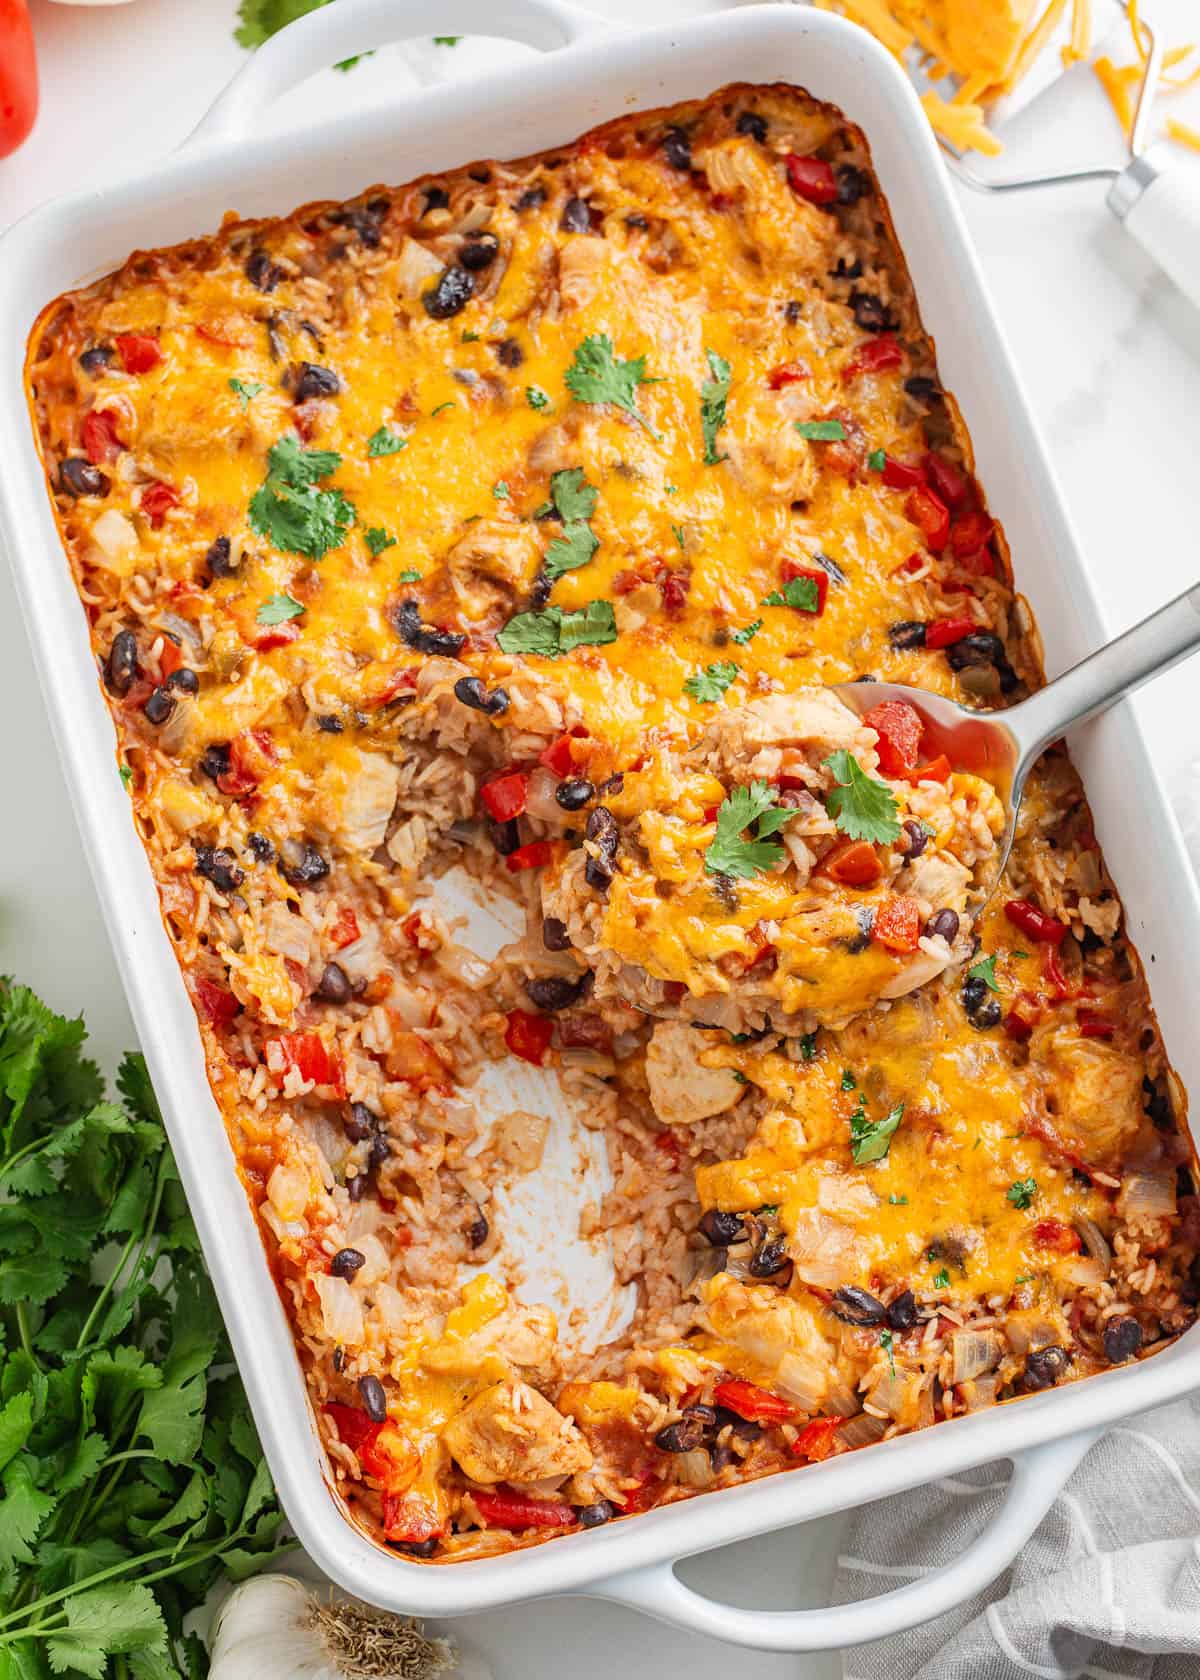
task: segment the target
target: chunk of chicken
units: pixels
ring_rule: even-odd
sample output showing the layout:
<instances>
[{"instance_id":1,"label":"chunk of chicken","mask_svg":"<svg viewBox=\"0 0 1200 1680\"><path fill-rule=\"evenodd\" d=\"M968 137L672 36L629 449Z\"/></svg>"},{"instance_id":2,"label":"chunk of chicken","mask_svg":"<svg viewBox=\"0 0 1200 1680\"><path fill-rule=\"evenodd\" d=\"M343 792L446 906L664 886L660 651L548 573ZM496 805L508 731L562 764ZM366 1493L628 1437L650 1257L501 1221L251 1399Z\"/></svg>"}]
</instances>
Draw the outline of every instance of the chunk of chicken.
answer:
<instances>
[{"instance_id":1,"label":"chunk of chicken","mask_svg":"<svg viewBox=\"0 0 1200 1680\"><path fill-rule=\"evenodd\" d=\"M721 1273L707 1286L705 1316L710 1331L721 1341L729 1343L769 1370L776 1371L785 1360L801 1359L810 1378L822 1391L811 1396L812 1404L805 1409L817 1410L823 1398L823 1389L836 1365L836 1347L819 1326L814 1307L789 1295L741 1284Z\"/></svg>"},{"instance_id":2,"label":"chunk of chicken","mask_svg":"<svg viewBox=\"0 0 1200 1680\"><path fill-rule=\"evenodd\" d=\"M668 1125L689 1125L731 1109L740 1099L742 1090L733 1070L726 1068L707 1068L700 1063L699 1055L712 1041L712 1037L679 1022L661 1021L655 1027L646 1050L646 1069L652 1106L658 1119Z\"/></svg>"},{"instance_id":3,"label":"chunk of chicken","mask_svg":"<svg viewBox=\"0 0 1200 1680\"><path fill-rule=\"evenodd\" d=\"M723 711L702 734L691 757L721 775L743 780L757 752L770 747L797 747L816 766L837 749L848 749L869 773L877 767L876 733L864 727L856 715L830 690L814 685L789 694L772 694Z\"/></svg>"},{"instance_id":4,"label":"chunk of chicken","mask_svg":"<svg viewBox=\"0 0 1200 1680\"><path fill-rule=\"evenodd\" d=\"M1123 1051L1098 1040L1085 1040L1069 1030L1056 1033L1050 1058L1056 1077L1053 1085L1059 1095L1054 1127L1065 1142L1087 1162L1099 1164L1116 1160L1142 1124L1141 1065Z\"/></svg>"},{"instance_id":5,"label":"chunk of chicken","mask_svg":"<svg viewBox=\"0 0 1200 1680\"><path fill-rule=\"evenodd\" d=\"M495 1384L477 1395L443 1431L445 1445L466 1475L482 1484L558 1481L591 1465L593 1455L573 1421L565 1417L536 1390L523 1382L512 1380Z\"/></svg>"},{"instance_id":6,"label":"chunk of chicken","mask_svg":"<svg viewBox=\"0 0 1200 1680\"><path fill-rule=\"evenodd\" d=\"M314 808L320 825L345 851L369 854L382 844L396 800L400 777L399 768L383 754L346 749L326 766Z\"/></svg>"},{"instance_id":7,"label":"chunk of chicken","mask_svg":"<svg viewBox=\"0 0 1200 1680\"><path fill-rule=\"evenodd\" d=\"M489 1359L503 1362L495 1373L500 1376L502 1368L540 1375L548 1374L554 1365L557 1327L554 1313L548 1307L513 1305L465 1337L445 1336L426 1351L422 1361L426 1369L453 1376L478 1375Z\"/></svg>"},{"instance_id":8,"label":"chunk of chicken","mask_svg":"<svg viewBox=\"0 0 1200 1680\"><path fill-rule=\"evenodd\" d=\"M508 610L518 595L526 594L540 565L540 549L530 527L500 520L480 520L472 526L447 554L447 563L450 579L466 620L478 620L495 610Z\"/></svg>"},{"instance_id":9,"label":"chunk of chicken","mask_svg":"<svg viewBox=\"0 0 1200 1680\"><path fill-rule=\"evenodd\" d=\"M921 857L908 866L908 877L904 890L927 901L935 908L949 907L960 908L965 901L967 887L972 873L954 857L946 853L935 852Z\"/></svg>"},{"instance_id":10,"label":"chunk of chicken","mask_svg":"<svg viewBox=\"0 0 1200 1680\"><path fill-rule=\"evenodd\" d=\"M609 257L609 246L604 239L588 237L570 239L559 251L559 291L564 308L571 309L581 307L591 301L597 290Z\"/></svg>"},{"instance_id":11,"label":"chunk of chicken","mask_svg":"<svg viewBox=\"0 0 1200 1680\"><path fill-rule=\"evenodd\" d=\"M813 494L817 483L817 466L810 443L780 414L779 404L773 395L754 395L734 407L720 440L731 472L746 493L765 503L808 501Z\"/></svg>"}]
</instances>

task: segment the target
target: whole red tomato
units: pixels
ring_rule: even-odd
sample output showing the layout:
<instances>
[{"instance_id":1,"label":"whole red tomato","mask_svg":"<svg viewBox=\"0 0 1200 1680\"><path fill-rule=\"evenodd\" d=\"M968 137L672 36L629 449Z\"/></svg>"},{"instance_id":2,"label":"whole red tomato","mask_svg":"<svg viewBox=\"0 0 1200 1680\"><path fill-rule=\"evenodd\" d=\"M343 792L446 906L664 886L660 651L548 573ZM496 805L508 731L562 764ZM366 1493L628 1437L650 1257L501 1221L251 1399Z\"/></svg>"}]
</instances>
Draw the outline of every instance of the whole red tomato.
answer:
<instances>
[{"instance_id":1,"label":"whole red tomato","mask_svg":"<svg viewBox=\"0 0 1200 1680\"><path fill-rule=\"evenodd\" d=\"M0 0L0 158L8 156L20 146L32 129L38 108L38 85L35 53L31 21L25 0Z\"/></svg>"}]
</instances>

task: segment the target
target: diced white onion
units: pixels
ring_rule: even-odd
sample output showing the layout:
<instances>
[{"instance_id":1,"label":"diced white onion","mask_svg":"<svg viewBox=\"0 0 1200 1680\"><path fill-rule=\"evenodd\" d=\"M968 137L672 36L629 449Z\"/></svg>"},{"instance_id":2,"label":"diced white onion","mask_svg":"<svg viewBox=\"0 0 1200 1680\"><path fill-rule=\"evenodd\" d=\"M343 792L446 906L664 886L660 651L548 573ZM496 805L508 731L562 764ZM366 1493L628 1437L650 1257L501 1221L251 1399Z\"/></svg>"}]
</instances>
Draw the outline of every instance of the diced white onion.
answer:
<instances>
[{"instance_id":1,"label":"diced white onion","mask_svg":"<svg viewBox=\"0 0 1200 1680\"><path fill-rule=\"evenodd\" d=\"M801 1410L809 1413L817 1411L825 1400L827 1379L824 1367L800 1352L789 1352L779 1363L773 1379L773 1387Z\"/></svg>"},{"instance_id":2,"label":"diced white onion","mask_svg":"<svg viewBox=\"0 0 1200 1680\"><path fill-rule=\"evenodd\" d=\"M1117 1199L1117 1212L1126 1220L1165 1218L1173 1216L1176 1211L1176 1183L1174 1175L1134 1173L1125 1180Z\"/></svg>"},{"instance_id":3,"label":"diced white onion","mask_svg":"<svg viewBox=\"0 0 1200 1680\"><path fill-rule=\"evenodd\" d=\"M362 1343L364 1333L363 1318L360 1302L347 1282L343 1279L328 1275L317 1275L312 1279L321 1305L324 1331L334 1344L356 1346Z\"/></svg>"},{"instance_id":4,"label":"diced white onion","mask_svg":"<svg viewBox=\"0 0 1200 1680\"><path fill-rule=\"evenodd\" d=\"M281 1162L273 1170L267 1183L267 1196L275 1210L286 1220L296 1219L303 1214L307 1205L309 1193L309 1175L306 1169L300 1166Z\"/></svg>"},{"instance_id":5,"label":"diced white onion","mask_svg":"<svg viewBox=\"0 0 1200 1680\"><path fill-rule=\"evenodd\" d=\"M119 576L126 576L135 568L138 552L138 540L136 530L127 516L115 509L105 509L93 523L91 533L93 542L100 557L99 564Z\"/></svg>"},{"instance_id":6,"label":"diced white onion","mask_svg":"<svg viewBox=\"0 0 1200 1680\"><path fill-rule=\"evenodd\" d=\"M675 1460L678 1478L684 1485L695 1488L707 1487L713 1479L710 1460L707 1452L701 1448L678 1455Z\"/></svg>"},{"instance_id":7,"label":"diced white onion","mask_svg":"<svg viewBox=\"0 0 1200 1680\"><path fill-rule=\"evenodd\" d=\"M999 1337L992 1329L955 1331L952 1337L953 1359L952 1383L957 1384L970 1381L994 1369L1002 1356L1003 1348Z\"/></svg>"}]
</instances>

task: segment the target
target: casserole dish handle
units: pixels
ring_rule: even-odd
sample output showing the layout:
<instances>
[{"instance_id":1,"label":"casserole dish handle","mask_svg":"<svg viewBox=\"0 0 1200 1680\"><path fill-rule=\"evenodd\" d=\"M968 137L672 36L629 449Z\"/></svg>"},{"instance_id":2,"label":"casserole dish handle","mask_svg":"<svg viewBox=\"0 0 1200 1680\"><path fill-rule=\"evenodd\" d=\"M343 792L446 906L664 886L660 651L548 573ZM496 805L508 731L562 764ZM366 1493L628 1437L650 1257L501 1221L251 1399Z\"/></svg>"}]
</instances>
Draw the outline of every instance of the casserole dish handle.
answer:
<instances>
[{"instance_id":1,"label":"casserole dish handle","mask_svg":"<svg viewBox=\"0 0 1200 1680\"><path fill-rule=\"evenodd\" d=\"M613 1576L588 1589L589 1595L626 1605L675 1626L739 1646L779 1652L811 1652L842 1649L901 1633L951 1610L985 1588L1008 1567L1041 1522L1061 1490L1100 1432L1091 1430L1026 1450L1014 1459L1011 1480L1000 1511L975 1540L949 1565L929 1571L903 1586L874 1597L830 1607L787 1611L750 1610L724 1605L702 1595L679 1580L670 1562Z\"/></svg>"},{"instance_id":2,"label":"casserole dish handle","mask_svg":"<svg viewBox=\"0 0 1200 1680\"><path fill-rule=\"evenodd\" d=\"M340 0L337 6L324 5L286 26L259 48L227 85L185 143L236 140L252 131L262 110L297 83L339 61L403 39L431 34L434 30L508 38L545 51L565 46L612 25L605 20L559 0Z\"/></svg>"}]
</instances>

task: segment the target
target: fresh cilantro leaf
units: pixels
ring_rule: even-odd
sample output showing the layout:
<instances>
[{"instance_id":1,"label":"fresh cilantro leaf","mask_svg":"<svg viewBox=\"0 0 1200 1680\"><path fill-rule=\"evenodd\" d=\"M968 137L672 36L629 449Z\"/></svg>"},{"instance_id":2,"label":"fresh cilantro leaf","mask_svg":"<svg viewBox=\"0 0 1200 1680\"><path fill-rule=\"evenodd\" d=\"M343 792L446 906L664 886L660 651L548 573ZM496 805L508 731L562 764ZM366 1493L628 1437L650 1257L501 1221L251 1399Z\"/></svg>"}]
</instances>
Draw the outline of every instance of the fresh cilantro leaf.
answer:
<instances>
[{"instance_id":1,"label":"fresh cilantro leaf","mask_svg":"<svg viewBox=\"0 0 1200 1680\"><path fill-rule=\"evenodd\" d=\"M1017 1275L1014 1279L1014 1286L1032 1281L1032 1274L1022 1274Z\"/></svg>"},{"instance_id":2,"label":"fresh cilantro leaf","mask_svg":"<svg viewBox=\"0 0 1200 1680\"><path fill-rule=\"evenodd\" d=\"M814 441L837 441L844 440L846 436L844 424L838 420L827 420L825 421L799 421L794 423L797 431L802 437Z\"/></svg>"},{"instance_id":3,"label":"fresh cilantro leaf","mask_svg":"<svg viewBox=\"0 0 1200 1680\"><path fill-rule=\"evenodd\" d=\"M996 953L977 960L967 971L967 978L982 980L989 989L994 992L999 992L1000 988L996 980L995 973Z\"/></svg>"},{"instance_id":4,"label":"fresh cilantro leaf","mask_svg":"<svg viewBox=\"0 0 1200 1680\"><path fill-rule=\"evenodd\" d=\"M398 574L398 581L405 583L413 583L421 580L422 576L421 571L414 569L407 569Z\"/></svg>"},{"instance_id":5,"label":"fresh cilantro leaf","mask_svg":"<svg viewBox=\"0 0 1200 1680\"><path fill-rule=\"evenodd\" d=\"M247 411L251 400L266 388L261 382L251 381L247 382L235 377L231 377L228 382L229 388L238 395L242 412Z\"/></svg>"},{"instance_id":6,"label":"fresh cilantro leaf","mask_svg":"<svg viewBox=\"0 0 1200 1680\"><path fill-rule=\"evenodd\" d=\"M889 1329L884 1329L880 1334L879 1340L881 1346L887 1355L892 1376L896 1376L896 1367L893 1348L894 1344L893 1332Z\"/></svg>"},{"instance_id":7,"label":"fresh cilantro leaf","mask_svg":"<svg viewBox=\"0 0 1200 1680\"><path fill-rule=\"evenodd\" d=\"M4 1474L4 1496L0 1500L0 1568L7 1570L17 1564L34 1562L33 1544L44 1524L54 1510L57 1502L55 1495L37 1488L35 1477L39 1462L32 1454L23 1452L6 1466Z\"/></svg>"},{"instance_id":8,"label":"fresh cilantro leaf","mask_svg":"<svg viewBox=\"0 0 1200 1680\"><path fill-rule=\"evenodd\" d=\"M1023 1211L1028 1209L1032 1204L1038 1189L1036 1180L1032 1177L1022 1180L1014 1181L1010 1186L1006 1194L1007 1200L1016 1208Z\"/></svg>"},{"instance_id":9,"label":"fresh cilantro leaf","mask_svg":"<svg viewBox=\"0 0 1200 1680\"><path fill-rule=\"evenodd\" d=\"M589 520L594 513L598 496L596 488L587 482L583 469L571 468L554 472L550 482L551 499L556 510L564 523Z\"/></svg>"},{"instance_id":10,"label":"fresh cilantro leaf","mask_svg":"<svg viewBox=\"0 0 1200 1680\"><path fill-rule=\"evenodd\" d=\"M616 357L612 340L605 334L592 334L575 349L573 360L565 375L566 388L581 402L612 404L630 415L654 438L661 441L661 435L637 407L636 396L639 385L652 382L645 373L645 356L624 360Z\"/></svg>"},{"instance_id":11,"label":"fresh cilantro leaf","mask_svg":"<svg viewBox=\"0 0 1200 1680\"><path fill-rule=\"evenodd\" d=\"M720 661L707 666L704 671L688 678L684 685L685 691L695 699L706 702L714 702L720 699L739 675L739 668L733 661Z\"/></svg>"},{"instance_id":12,"label":"fresh cilantro leaf","mask_svg":"<svg viewBox=\"0 0 1200 1680\"><path fill-rule=\"evenodd\" d=\"M589 562L599 547L599 541L586 523L576 521L565 526L562 535L554 539L547 548L543 565L547 575L552 581L572 570L578 569Z\"/></svg>"},{"instance_id":13,"label":"fresh cilantro leaf","mask_svg":"<svg viewBox=\"0 0 1200 1680\"><path fill-rule=\"evenodd\" d=\"M27 1390L11 1396L0 1411L0 1472L25 1444L33 1427L33 1395Z\"/></svg>"},{"instance_id":14,"label":"fresh cilantro leaf","mask_svg":"<svg viewBox=\"0 0 1200 1680\"><path fill-rule=\"evenodd\" d=\"M784 854L783 844L771 837L796 814L795 809L774 804L774 792L764 780L756 780L748 786L737 787L725 798L717 812L715 837L705 852L705 868L708 873L747 879L772 868ZM744 838L748 830L753 838Z\"/></svg>"},{"instance_id":15,"label":"fresh cilantro leaf","mask_svg":"<svg viewBox=\"0 0 1200 1680\"><path fill-rule=\"evenodd\" d=\"M851 1152L854 1162L860 1165L872 1163L884 1158L888 1154L891 1140L903 1117L905 1104L900 1103L884 1118L875 1122L869 1121L860 1099L860 1105L850 1117L851 1143Z\"/></svg>"},{"instance_id":16,"label":"fresh cilantro leaf","mask_svg":"<svg viewBox=\"0 0 1200 1680\"><path fill-rule=\"evenodd\" d=\"M802 1035L799 1042L801 1061L808 1062L814 1060L817 1052L816 1045L816 1032L809 1032Z\"/></svg>"},{"instance_id":17,"label":"fresh cilantro leaf","mask_svg":"<svg viewBox=\"0 0 1200 1680\"><path fill-rule=\"evenodd\" d=\"M304 450L294 434L288 434L273 446L269 453L267 479L251 500L248 518L253 529L282 552L295 552L316 560L343 542L347 531L355 519L355 509L340 491L317 488L318 481L331 475L341 465L341 457L334 451Z\"/></svg>"},{"instance_id":18,"label":"fresh cilantro leaf","mask_svg":"<svg viewBox=\"0 0 1200 1680\"><path fill-rule=\"evenodd\" d=\"M390 547L395 545L396 540L384 527L369 527L364 534L366 543L371 554L376 557ZM404 577L402 573L402 582Z\"/></svg>"},{"instance_id":19,"label":"fresh cilantro leaf","mask_svg":"<svg viewBox=\"0 0 1200 1680\"><path fill-rule=\"evenodd\" d=\"M896 800L887 786L868 775L846 749L839 749L824 761L831 771L837 784L826 799L827 810L839 829L851 839L887 844L898 837L900 830Z\"/></svg>"},{"instance_id":20,"label":"fresh cilantro leaf","mask_svg":"<svg viewBox=\"0 0 1200 1680\"><path fill-rule=\"evenodd\" d=\"M341 72L347 72L357 66L363 59L374 56L374 48L335 62L333 68Z\"/></svg>"},{"instance_id":21,"label":"fresh cilantro leaf","mask_svg":"<svg viewBox=\"0 0 1200 1680\"><path fill-rule=\"evenodd\" d=\"M724 458L716 452L717 433L725 425L727 401L732 372L730 363L709 348L706 352L711 377L701 385L701 423L704 442L704 465L718 465Z\"/></svg>"},{"instance_id":22,"label":"fresh cilantro leaf","mask_svg":"<svg viewBox=\"0 0 1200 1680\"><path fill-rule=\"evenodd\" d=\"M786 606L809 613L818 613L820 601L819 588L816 579L805 577L797 577L787 580L782 589L773 591L763 598L763 604L778 606Z\"/></svg>"},{"instance_id":23,"label":"fresh cilantro leaf","mask_svg":"<svg viewBox=\"0 0 1200 1680\"><path fill-rule=\"evenodd\" d=\"M526 399L529 407L537 411L542 411L550 406L550 399L547 393L538 386L527 386L525 390Z\"/></svg>"},{"instance_id":24,"label":"fresh cilantro leaf","mask_svg":"<svg viewBox=\"0 0 1200 1680\"><path fill-rule=\"evenodd\" d=\"M855 1076L851 1070L846 1067L841 1074L840 1084L842 1091L849 1091L857 1088L857 1081Z\"/></svg>"},{"instance_id":25,"label":"fresh cilantro leaf","mask_svg":"<svg viewBox=\"0 0 1200 1680\"><path fill-rule=\"evenodd\" d=\"M445 410L452 409L456 406L453 400L447 400L436 406L430 413L430 418L435 417Z\"/></svg>"},{"instance_id":26,"label":"fresh cilantro leaf","mask_svg":"<svg viewBox=\"0 0 1200 1680\"><path fill-rule=\"evenodd\" d=\"M563 532L548 547L544 562L547 575L553 580L588 563L599 547L599 541L587 523L595 510L598 491L586 481L583 469L573 468L556 471L551 478L551 502L563 522Z\"/></svg>"},{"instance_id":27,"label":"fresh cilantro leaf","mask_svg":"<svg viewBox=\"0 0 1200 1680\"><path fill-rule=\"evenodd\" d=\"M373 458L390 456L405 450L409 440L385 425L381 425L368 440L368 456Z\"/></svg>"},{"instance_id":28,"label":"fresh cilantro leaf","mask_svg":"<svg viewBox=\"0 0 1200 1680\"><path fill-rule=\"evenodd\" d=\"M578 611L564 612L554 606L539 612L527 612L515 615L498 633L497 642L503 652L536 654L548 658L556 658L580 645L602 645L617 640L615 617L611 603L604 601L594 601Z\"/></svg>"},{"instance_id":29,"label":"fresh cilantro leaf","mask_svg":"<svg viewBox=\"0 0 1200 1680\"><path fill-rule=\"evenodd\" d=\"M744 646L748 644L762 627L764 620L758 619L744 627L730 631L730 637L737 645Z\"/></svg>"},{"instance_id":30,"label":"fresh cilantro leaf","mask_svg":"<svg viewBox=\"0 0 1200 1680\"><path fill-rule=\"evenodd\" d=\"M495 499L500 500L511 500L511 495L509 487L505 481L501 480L495 483L492 488L492 494Z\"/></svg>"},{"instance_id":31,"label":"fresh cilantro leaf","mask_svg":"<svg viewBox=\"0 0 1200 1680\"><path fill-rule=\"evenodd\" d=\"M665 483L664 488L667 494L674 495L678 493L678 486L671 483Z\"/></svg>"},{"instance_id":32,"label":"fresh cilantro leaf","mask_svg":"<svg viewBox=\"0 0 1200 1680\"><path fill-rule=\"evenodd\" d=\"M433 44L449 47L457 46L463 38L462 36L433 36Z\"/></svg>"},{"instance_id":33,"label":"fresh cilantro leaf","mask_svg":"<svg viewBox=\"0 0 1200 1680\"><path fill-rule=\"evenodd\" d=\"M256 623L265 626L274 626L294 619L302 615L305 610L303 605L287 594L275 593L259 606L255 616Z\"/></svg>"},{"instance_id":34,"label":"fresh cilantro leaf","mask_svg":"<svg viewBox=\"0 0 1200 1680\"><path fill-rule=\"evenodd\" d=\"M242 47L255 49L288 24L316 9L327 0L241 0L238 16L240 25L234 37Z\"/></svg>"},{"instance_id":35,"label":"fresh cilantro leaf","mask_svg":"<svg viewBox=\"0 0 1200 1680\"><path fill-rule=\"evenodd\" d=\"M464 330L461 335L460 342L466 344L480 342L480 334L470 330Z\"/></svg>"},{"instance_id":36,"label":"fresh cilantro leaf","mask_svg":"<svg viewBox=\"0 0 1200 1680\"><path fill-rule=\"evenodd\" d=\"M121 764L118 768L118 774L123 786L128 788L132 781L134 773L132 767L127 764Z\"/></svg>"},{"instance_id":37,"label":"fresh cilantro leaf","mask_svg":"<svg viewBox=\"0 0 1200 1680\"><path fill-rule=\"evenodd\" d=\"M886 462L886 456L884 450L878 449L871 452L868 456L868 466L871 471L882 472Z\"/></svg>"},{"instance_id":38,"label":"fresh cilantro leaf","mask_svg":"<svg viewBox=\"0 0 1200 1680\"><path fill-rule=\"evenodd\" d=\"M890 1205L903 1206L909 1205L907 1195L894 1193L889 1193L888 1201Z\"/></svg>"},{"instance_id":39,"label":"fresh cilantro leaf","mask_svg":"<svg viewBox=\"0 0 1200 1680\"><path fill-rule=\"evenodd\" d=\"M683 527L677 524L672 524L671 529L676 542L681 551L686 551L686 542Z\"/></svg>"},{"instance_id":40,"label":"fresh cilantro leaf","mask_svg":"<svg viewBox=\"0 0 1200 1680\"><path fill-rule=\"evenodd\" d=\"M103 1585L73 1595L66 1600L67 1626L46 1635L46 1649L51 1668L57 1673L72 1671L100 1680L108 1671L108 1657L146 1651L166 1651L167 1630L160 1606L147 1586L124 1582Z\"/></svg>"},{"instance_id":41,"label":"fresh cilantro leaf","mask_svg":"<svg viewBox=\"0 0 1200 1680\"><path fill-rule=\"evenodd\" d=\"M935 1274L931 1283L935 1289L944 1289L949 1287L950 1283L950 1279L948 1271L945 1267L941 1267Z\"/></svg>"}]
</instances>

